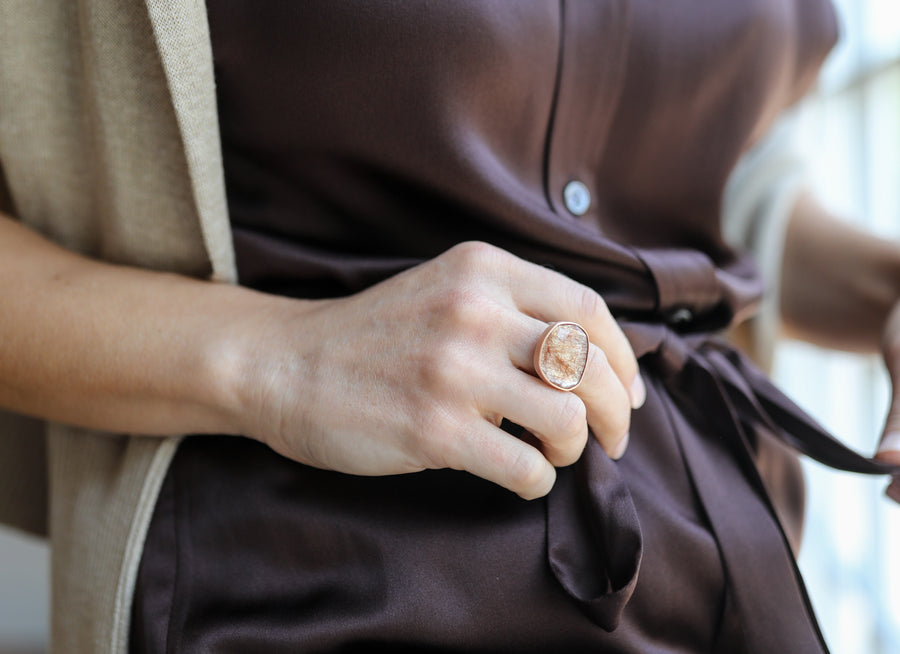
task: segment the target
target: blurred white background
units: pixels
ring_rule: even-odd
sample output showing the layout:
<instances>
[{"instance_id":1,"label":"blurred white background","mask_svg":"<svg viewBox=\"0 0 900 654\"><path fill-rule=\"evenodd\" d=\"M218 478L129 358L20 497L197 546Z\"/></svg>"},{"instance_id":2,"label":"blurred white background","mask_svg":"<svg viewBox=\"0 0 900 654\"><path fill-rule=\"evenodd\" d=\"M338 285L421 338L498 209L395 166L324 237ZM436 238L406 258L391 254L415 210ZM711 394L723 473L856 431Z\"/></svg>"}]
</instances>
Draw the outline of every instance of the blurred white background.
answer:
<instances>
[{"instance_id":1,"label":"blurred white background","mask_svg":"<svg viewBox=\"0 0 900 654\"><path fill-rule=\"evenodd\" d=\"M797 137L797 147L808 155L811 181L821 197L849 219L893 240L900 237L900 0L836 0L843 23L842 40L826 64L818 93L802 108ZM900 508L881 497L886 481L836 472L806 462L809 508L800 563L826 636L834 654L895 654L900 652ZM873 450L888 403L888 381L879 359L826 352L796 343L781 342L776 349L774 376L790 395L842 439L866 454ZM35 654L46 650L47 614L47 549L42 543L0 529L0 654Z\"/></svg>"},{"instance_id":2,"label":"blurred white background","mask_svg":"<svg viewBox=\"0 0 900 654\"><path fill-rule=\"evenodd\" d=\"M818 195L843 216L886 238L900 239L900 2L896 0L836 0L844 27L841 41L827 62L817 95L801 109L796 144L806 156L811 180ZM834 654L897 654L900 650L900 507L882 497L886 481L833 471L806 461L809 506L800 563L825 635ZM874 451L888 406L889 382L880 359L827 352L797 343L783 342L777 345L773 377L792 397L844 441L867 455Z\"/></svg>"},{"instance_id":3,"label":"blurred white background","mask_svg":"<svg viewBox=\"0 0 900 654\"><path fill-rule=\"evenodd\" d=\"M49 563L47 547L40 541L24 537L0 527L0 654L39 654L47 650L48 600L48 569Z\"/></svg>"}]
</instances>

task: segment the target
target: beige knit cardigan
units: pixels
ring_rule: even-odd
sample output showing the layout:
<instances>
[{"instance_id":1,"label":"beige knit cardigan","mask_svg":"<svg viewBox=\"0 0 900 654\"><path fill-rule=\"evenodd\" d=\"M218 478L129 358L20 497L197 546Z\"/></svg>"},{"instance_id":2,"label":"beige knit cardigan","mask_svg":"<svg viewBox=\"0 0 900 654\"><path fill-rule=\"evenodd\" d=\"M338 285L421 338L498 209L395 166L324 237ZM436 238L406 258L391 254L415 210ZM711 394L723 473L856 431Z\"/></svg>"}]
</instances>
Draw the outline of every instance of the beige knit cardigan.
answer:
<instances>
[{"instance_id":1,"label":"beige knit cardigan","mask_svg":"<svg viewBox=\"0 0 900 654\"><path fill-rule=\"evenodd\" d=\"M208 29L204 0L1 0L0 5L0 163L6 184L0 183L0 200L18 219L66 247L104 260L233 282L235 273L225 197ZM52 615L51 644L53 652L97 654L126 652L131 598L144 538L159 488L178 439L135 438L43 423L4 413L0 415L0 521L51 538Z\"/></svg>"}]
</instances>

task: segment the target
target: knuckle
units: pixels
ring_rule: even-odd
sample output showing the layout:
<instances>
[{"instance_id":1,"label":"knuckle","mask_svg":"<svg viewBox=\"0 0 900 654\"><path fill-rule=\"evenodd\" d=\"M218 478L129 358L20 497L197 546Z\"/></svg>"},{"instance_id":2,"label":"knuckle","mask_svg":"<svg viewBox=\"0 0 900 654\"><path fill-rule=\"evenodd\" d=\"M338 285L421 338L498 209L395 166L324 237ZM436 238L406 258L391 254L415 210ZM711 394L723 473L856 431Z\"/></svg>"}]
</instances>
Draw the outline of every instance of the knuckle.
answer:
<instances>
[{"instance_id":1,"label":"knuckle","mask_svg":"<svg viewBox=\"0 0 900 654\"><path fill-rule=\"evenodd\" d=\"M582 454L587 441L587 430L585 429L583 433L583 437L570 441L563 447L556 448L552 453L552 458L548 457L555 466L568 466L578 461Z\"/></svg>"},{"instance_id":2,"label":"knuckle","mask_svg":"<svg viewBox=\"0 0 900 654\"><path fill-rule=\"evenodd\" d=\"M459 342L451 340L442 340L435 343L417 358L415 369L419 384L426 393L426 401L433 401L437 398L446 397L459 387L462 381L470 377L470 364Z\"/></svg>"},{"instance_id":3,"label":"knuckle","mask_svg":"<svg viewBox=\"0 0 900 654\"><path fill-rule=\"evenodd\" d=\"M587 412L585 404L576 394L566 394L556 406L557 413L554 422L559 434L566 443L578 439L586 432Z\"/></svg>"},{"instance_id":4,"label":"knuckle","mask_svg":"<svg viewBox=\"0 0 900 654\"><path fill-rule=\"evenodd\" d=\"M586 317L594 317L609 314L609 310L607 304L601 296L593 290L578 283L574 289L574 294L573 303L579 315Z\"/></svg>"},{"instance_id":5,"label":"knuckle","mask_svg":"<svg viewBox=\"0 0 900 654\"><path fill-rule=\"evenodd\" d=\"M453 288L437 300L429 327L434 333L441 334L443 340L465 345L470 348L483 346L500 337L501 331L496 326L504 324L503 308L482 292L471 288Z\"/></svg>"},{"instance_id":6,"label":"knuckle","mask_svg":"<svg viewBox=\"0 0 900 654\"><path fill-rule=\"evenodd\" d=\"M449 328L453 330L465 329L472 325L476 325L482 322L482 314L486 300L483 294L474 289L467 287L454 287L443 293L436 303L435 312L437 320L440 324L434 326Z\"/></svg>"},{"instance_id":7,"label":"knuckle","mask_svg":"<svg viewBox=\"0 0 900 654\"><path fill-rule=\"evenodd\" d=\"M491 258L496 257L501 250L498 248L485 242L477 241L468 241L453 246L448 252L455 263L465 270L480 270Z\"/></svg>"},{"instance_id":8,"label":"knuckle","mask_svg":"<svg viewBox=\"0 0 900 654\"><path fill-rule=\"evenodd\" d=\"M609 410L608 423L609 436L617 442L629 432L631 420L631 408L626 396L620 400L617 400Z\"/></svg>"},{"instance_id":9,"label":"knuckle","mask_svg":"<svg viewBox=\"0 0 900 654\"><path fill-rule=\"evenodd\" d=\"M627 348L616 357L617 371L620 375L620 378L630 386L633 381L639 374L639 365L629 344L627 344L623 347Z\"/></svg>"},{"instance_id":10,"label":"knuckle","mask_svg":"<svg viewBox=\"0 0 900 654\"><path fill-rule=\"evenodd\" d=\"M610 367L610 363L606 352L598 346L591 344L588 350L588 356L586 364L586 374L588 371L594 376L599 377L605 374L606 369Z\"/></svg>"},{"instance_id":11,"label":"knuckle","mask_svg":"<svg viewBox=\"0 0 900 654\"><path fill-rule=\"evenodd\" d=\"M489 332L485 317L489 311L487 302L480 296L474 293L463 290L457 290L449 293L441 302L434 315L432 323L428 326L432 333L438 335L437 341L459 344L471 344L484 338Z\"/></svg>"},{"instance_id":12,"label":"knuckle","mask_svg":"<svg viewBox=\"0 0 900 654\"><path fill-rule=\"evenodd\" d=\"M608 351L604 352L604 356L613 367L621 374L624 379L630 379L637 374L638 368L637 362L631 347L611 313L604 299L590 288L579 286L574 301L576 307L586 319L591 318L594 324L604 326L605 333L594 334L594 338L601 339Z\"/></svg>"},{"instance_id":13,"label":"knuckle","mask_svg":"<svg viewBox=\"0 0 900 654\"><path fill-rule=\"evenodd\" d=\"M435 469L453 467L457 457L458 444L460 427L457 422L450 417L447 412L433 405L421 412L418 424L419 437L423 439L421 446L423 456L427 463L427 467Z\"/></svg>"},{"instance_id":14,"label":"knuckle","mask_svg":"<svg viewBox=\"0 0 900 654\"><path fill-rule=\"evenodd\" d=\"M433 444L440 445L452 440L447 436L456 431L455 423L442 403L432 401L421 407L417 412L418 418L417 431L426 436Z\"/></svg>"},{"instance_id":15,"label":"knuckle","mask_svg":"<svg viewBox=\"0 0 900 654\"><path fill-rule=\"evenodd\" d=\"M483 285L487 284L508 283L510 276L514 276L517 266L521 265L521 260L507 251L488 243L477 241L470 241L456 245L448 251L449 274L459 280Z\"/></svg>"},{"instance_id":16,"label":"knuckle","mask_svg":"<svg viewBox=\"0 0 900 654\"><path fill-rule=\"evenodd\" d=\"M414 444L428 468L435 469L447 468L464 469L466 443L470 441L475 430L471 419L466 418L447 403L431 402L424 406L413 424L412 438L416 440Z\"/></svg>"},{"instance_id":17,"label":"knuckle","mask_svg":"<svg viewBox=\"0 0 900 654\"><path fill-rule=\"evenodd\" d=\"M543 457L534 449L521 448L507 464L507 476L510 483L510 487L519 491L528 491L541 486L544 475Z\"/></svg>"},{"instance_id":18,"label":"knuckle","mask_svg":"<svg viewBox=\"0 0 900 654\"><path fill-rule=\"evenodd\" d=\"M473 289L465 287L453 287L442 293L435 303L435 309L438 319L453 326L465 324L478 317L475 308L480 302L480 294Z\"/></svg>"}]
</instances>

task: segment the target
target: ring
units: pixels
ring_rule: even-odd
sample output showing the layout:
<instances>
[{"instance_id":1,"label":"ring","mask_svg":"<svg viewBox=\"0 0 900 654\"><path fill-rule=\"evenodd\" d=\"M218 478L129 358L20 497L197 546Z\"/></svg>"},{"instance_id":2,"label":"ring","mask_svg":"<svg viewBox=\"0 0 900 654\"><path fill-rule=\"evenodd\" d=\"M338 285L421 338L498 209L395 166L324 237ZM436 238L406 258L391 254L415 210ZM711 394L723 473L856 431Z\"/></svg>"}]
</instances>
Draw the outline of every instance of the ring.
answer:
<instances>
[{"instance_id":1,"label":"ring","mask_svg":"<svg viewBox=\"0 0 900 654\"><path fill-rule=\"evenodd\" d=\"M580 384L585 371L589 348L589 339L583 327L575 322L554 322L549 325L543 333L535 348L533 357L534 367L539 377L550 386L563 391L572 391Z\"/></svg>"}]
</instances>

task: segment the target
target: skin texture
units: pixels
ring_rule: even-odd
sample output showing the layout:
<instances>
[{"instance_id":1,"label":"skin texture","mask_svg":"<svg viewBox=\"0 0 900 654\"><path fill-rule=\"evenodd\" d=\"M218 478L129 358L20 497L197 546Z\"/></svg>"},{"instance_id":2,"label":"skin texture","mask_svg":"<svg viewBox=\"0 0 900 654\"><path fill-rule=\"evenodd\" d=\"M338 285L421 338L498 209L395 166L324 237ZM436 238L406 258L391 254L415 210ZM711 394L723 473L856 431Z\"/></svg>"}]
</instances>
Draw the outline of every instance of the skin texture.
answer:
<instances>
[{"instance_id":1,"label":"skin texture","mask_svg":"<svg viewBox=\"0 0 900 654\"><path fill-rule=\"evenodd\" d=\"M781 312L786 335L824 346L865 353L882 352L892 382L892 401L881 436L877 457L900 464L900 300L900 244L866 234L830 213L806 193L798 201L788 226L784 256L781 290ZM896 478L888 488L888 495L900 502L900 482Z\"/></svg>"},{"instance_id":2,"label":"skin texture","mask_svg":"<svg viewBox=\"0 0 900 654\"><path fill-rule=\"evenodd\" d=\"M645 393L632 350L601 298L585 286L484 243L465 243L426 263L349 298L305 302L177 276L98 263L61 249L8 218L0 218L0 286L18 289L0 298L4 347L0 348L0 405L35 416L92 428L161 436L188 433L240 434L260 440L287 457L318 467L363 475L397 474L442 467L465 470L495 482L528 499L544 496L555 482L555 467L575 462L587 442L588 426L613 458L624 454L632 407L642 404ZM583 383L571 394L551 388L533 376L532 349L548 323L562 316L583 324L592 342ZM529 429L537 438L526 442L498 428L504 417Z\"/></svg>"}]
</instances>

